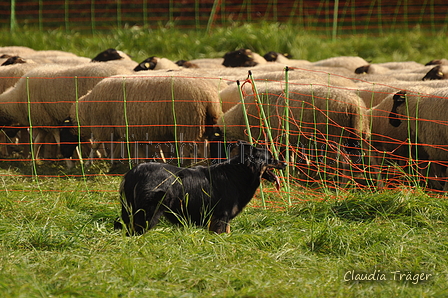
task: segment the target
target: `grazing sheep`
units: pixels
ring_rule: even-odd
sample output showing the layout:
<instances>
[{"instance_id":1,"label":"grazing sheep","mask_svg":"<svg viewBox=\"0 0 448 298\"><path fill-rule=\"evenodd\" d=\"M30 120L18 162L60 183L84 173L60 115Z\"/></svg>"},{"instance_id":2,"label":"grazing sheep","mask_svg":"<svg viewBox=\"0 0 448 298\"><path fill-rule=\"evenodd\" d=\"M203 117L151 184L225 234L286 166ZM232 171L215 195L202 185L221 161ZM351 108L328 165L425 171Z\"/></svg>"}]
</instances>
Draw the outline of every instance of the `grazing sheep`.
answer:
<instances>
[{"instance_id":1,"label":"grazing sheep","mask_svg":"<svg viewBox=\"0 0 448 298\"><path fill-rule=\"evenodd\" d=\"M371 144L381 153L386 153L388 158L394 160L399 164L403 165L403 160L409 158L409 136L407 127L404 125L399 126L393 125L393 121L389 119L396 119L396 109L393 108L395 102L400 98L405 91L412 97L419 96L428 96L429 91L430 92L434 90L431 88L418 87L420 88L410 88L406 91L400 90L389 90L384 94L389 94L377 105L367 111L371 125Z\"/></svg>"},{"instance_id":2,"label":"grazing sheep","mask_svg":"<svg viewBox=\"0 0 448 298\"><path fill-rule=\"evenodd\" d=\"M168 76L154 76L132 75L130 76L113 76L102 81L90 92L79 100L77 107L78 115L76 115L76 106L72 107L70 114L72 123L81 125L81 137L91 137L94 142L94 149L98 144L106 142L122 142L127 139L136 142L131 154L136 158L151 159L153 152L143 152L144 157L133 152L147 149L149 144L154 144L163 150L171 146L171 153L176 144L168 143L176 140L184 142L179 144L181 150L188 151L195 146L195 142L203 142L206 133L222 114L216 84L206 79ZM138 143L142 145L136 149ZM126 94L126 102L123 101ZM110 147L111 152L115 151Z\"/></svg>"},{"instance_id":3,"label":"grazing sheep","mask_svg":"<svg viewBox=\"0 0 448 298\"><path fill-rule=\"evenodd\" d=\"M22 63L20 64L13 64L5 66L0 67L0 94L4 92L9 88L15 85L18 80L26 73L37 67L42 66L36 63Z\"/></svg>"},{"instance_id":4,"label":"grazing sheep","mask_svg":"<svg viewBox=\"0 0 448 298\"><path fill-rule=\"evenodd\" d=\"M428 80L444 80L448 79L448 67L444 65L438 65L434 67L422 78L423 81Z\"/></svg>"},{"instance_id":5,"label":"grazing sheep","mask_svg":"<svg viewBox=\"0 0 448 298\"><path fill-rule=\"evenodd\" d=\"M198 68L214 69L221 68L225 68L225 66L223 64L224 59L222 58L203 58L201 59L194 59L189 61L190 63L198 66Z\"/></svg>"},{"instance_id":6,"label":"grazing sheep","mask_svg":"<svg viewBox=\"0 0 448 298\"><path fill-rule=\"evenodd\" d=\"M170 60L165 58L161 58L153 56L146 59L137 65L134 69L134 71L150 70L171 69L176 70L174 69L179 69L179 66L175 63Z\"/></svg>"},{"instance_id":7,"label":"grazing sheep","mask_svg":"<svg viewBox=\"0 0 448 298\"><path fill-rule=\"evenodd\" d=\"M420 68L424 66L423 64L413 61L403 61L399 62L392 62L378 63L374 65L376 65L388 68L392 70L411 70Z\"/></svg>"},{"instance_id":8,"label":"grazing sheep","mask_svg":"<svg viewBox=\"0 0 448 298\"><path fill-rule=\"evenodd\" d=\"M277 52L271 51L267 53L262 57L267 61L270 62L277 62L286 64L290 61L289 59L291 58L290 55L286 54L282 54Z\"/></svg>"},{"instance_id":9,"label":"grazing sheep","mask_svg":"<svg viewBox=\"0 0 448 298\"><path fill-rule=\"evenodd\" d=\"M365 105L357 95L348 91L321 86L290 86L289 95L289 118L290 132L289 141L291 145L291 149L298 158L300 163L305 164L305 171L302 166L298 168L305 176L318 175L320 171L337 172L335 165L339 164L341 155L346 162L344 166L346 167L348 159L358 163L364 154L359 148L368 148L364 141L370 134L369 124ZM241 102L226 112L216 125L215 135L228 140L239 140L248 138L245 122L245 116L247 114L252 137L256 140L261 141L269 140L265 127L265 123L261 118L260 113L263 109L269 124L273 142L281 144L285 137L284 121L285 115L285 97L284 88L270 84L267 89L259 88L260 105L255 104L255 98L254 94L244 97L245 106Z\"/></svg>"},{"instance_id":10,"label":"grazing sheep","mask_svg":"<svg viewBox=\"0 0 448 298\"><path fill-rule=\"evenodd\" d=\"M411 93L407 91L400 91L394 98L394 103L390 113L389 120L392 126L399 128L403 125L410 133L411 143L415 143L418 151L415 158L423 163L427 158L427 163L432 163L429 170L425 168L421 171L422 176L429 176L431 186L437 189L442 189L446 190L448 183L444 186L439 180L446 177L446 163L448 160L447 142L448 136L448 127L446 123L446 108L448 108L448 88L433 91L429 96L425 96Z\"/></svg>"},{"instance_id":11,"label":"grazing sheep","mask_svg":"<svg viewBox=\"0 0 448 298\"><path fill-rule=\"evenodd\" d=\"M121 59L127 60L131 60L131 58L126 54L122 52L112 48L110 48L100 53L91 60L93 62L103 62L115 60L123 60Z\"/></svg>"},{"instance_id":12,"label":"grazing sheep","mask_svg":"<svg viewBox=\"0 0 448 298\"><path fill-rule=\"evenodd\" d=\"M425 64L426 66L433 65L448 65L448 60L444 58L440 59L436 59L432 60Z\"/></svg>"},{"instance_id":13,"label":"grazing sheep","mask_svg":"<svg viewBox=\"0 0 448 298\"><path fill-rule=\"evenodd\" d=\"M18 56L14 56L7 58L1 65L1 66L5 66L15 64L26 63L26 61L22 58Z\"/></svg>"},{"instance_id":14,"label":"grazing sheep","mask_svg":"<svg viewBox=\"0 0 448 298\"><path fill-rule=\"evenodd\" d=\"M104 78L116 74L128 74L132 71L112 65L100 64L87 64L69 68L59 65L55 65L41 66L33 69L22 76L18 81L15 86L10 88L0 95L0 118L11 123L18 123L24 126L32 126L37 135L35 142L35 148L36 156L38 156L40 145L49 131L53 136L56 142L59 143L59 132L56 128L69 115L69 111L73 103L80 97L85 94Z\"/></svg>"},{"instance_id":15,"label":"grazing sheep","mask_svg":"<svg viewBox=\"0 0 448 298\"><path fill-rule=\"evenodd\" d=\"M13 56L24 56L30 54L36 53L36 51L35 50L28 47L20 46L7 46L3 47L0 47L0 54L7 54Z\"/></svg>"},{"instance_id":16,"label":"grazing sheep","mask_svg":"<svg viewBox=\"0 0 448 298\"><path fill-rule=\"evenodd\" d=\"M333 67L342 67L347 69L353 72L359 67L362 66L369 64L367 61L360 57L352 56L341 56L337 57L333 57L317 61L311 64L314 66Z\"/></svg>"},{"instance_id":17,"label":"grazing sheep","mask_svg":"<svg viewBox=\"0 0 448 298\"><path fill-rule=\"evenodd\" d=\"M192 63L189 61L183 60L179 60L175 62L175 64L181 67L186 68L199 68L198 64Z\"/></svg>"},{"instance_id":18,"label":"grazing sheep","mask_svg":"<svg viewBox=\"0 0 448 298\"><path fill-rule=\"evenodd\" d=\"M364 65L359 67L355 69L355 74L381 74L388 73L392 70L388 68L380 65L370 64L366 65Z\"/></svg>"},{"instance_id":19,"label":"grazing sheep","mask_svg":"<svg viewBox=\"0 0 448 298\"><path fill-rule=\"evenodd\" d=\"M268 63L265 59L258 54L253 52L249 49L239 49L239 50L228 52L224 55L224 60L222 64L227 67L248 67L255 66L261 64Z\"/></svg>"},{"instance_id":20,"label":"grazing sheep","mask_svg":"<svg viewBox=\"0 0 448 298\"><path fill-rule=\"evenodd\" d=\"M292 85L308 85L333 86L349 87L353 88L357 85L351 80L335 75L321 74L323 73L298 70L288 70L289 83ZM285 71L262 72L258 73L255 69L253 76L256 84L259 88L265 88L266 83L280 83L284 84L285 80ZM240 101L239 85L232 83L220 92L220 96L223 104L223 111L224 113ZM245 95L252 94L252 84L242 84L242 90Z\"/></svg>"}]
</instances>

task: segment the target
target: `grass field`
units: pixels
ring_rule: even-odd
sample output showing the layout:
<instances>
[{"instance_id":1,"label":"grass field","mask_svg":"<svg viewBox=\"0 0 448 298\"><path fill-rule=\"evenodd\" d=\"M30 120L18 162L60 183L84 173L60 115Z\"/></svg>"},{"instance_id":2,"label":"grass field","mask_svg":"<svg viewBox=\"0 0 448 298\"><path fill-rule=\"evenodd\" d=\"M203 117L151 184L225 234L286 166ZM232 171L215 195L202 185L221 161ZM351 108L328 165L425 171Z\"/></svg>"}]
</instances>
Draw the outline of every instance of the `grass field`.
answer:
<instances>
[{"instance_id":1,"label":"grass field","mask_svg":"<svg viewBox=\"0 0 448 298\"><path fill-rule=\"evenodd\" d=\"M405 187L393 191L373 192L352 190L339 193L325 191L319 195L294 188L291 194L294 203L289 207L284 197L265 183L267 201L276 202L275 207L262 208L259 195L232 223L232 234L216 235L192 226L177 227L164 222L141 237L128 237L113 229L113 222L119 213L118 196L119 176L98 175L88 179L67 177L59 178L30 177L21 175L32 171L25 169L17 170L4 163L0 172L0 297L289 297L448 297L448 224L448 202L445 196L433 195L418 188ZM263 24L259 26L247 25L231 28L217 28L209 35L196 31L187 32L168 28L150 31L134 28L93 35L62 31L40 32L23 27L16 32L0 31L1 46L20 45L40 49L66 50L90 58L106 48L114 47L129 53L138 61L153 55L163 56L174 60L221 56L224 52L240 47L249 47L261 53L273 50L291 53L295 58L313 61L338 55L357 55L376 62L413 60L422 63L445 57L448 46L446 32L430 35L417 29L410 32L391 33L385 36L349 36L333 41L285 26Z\"/></svg>"}]
</instances>

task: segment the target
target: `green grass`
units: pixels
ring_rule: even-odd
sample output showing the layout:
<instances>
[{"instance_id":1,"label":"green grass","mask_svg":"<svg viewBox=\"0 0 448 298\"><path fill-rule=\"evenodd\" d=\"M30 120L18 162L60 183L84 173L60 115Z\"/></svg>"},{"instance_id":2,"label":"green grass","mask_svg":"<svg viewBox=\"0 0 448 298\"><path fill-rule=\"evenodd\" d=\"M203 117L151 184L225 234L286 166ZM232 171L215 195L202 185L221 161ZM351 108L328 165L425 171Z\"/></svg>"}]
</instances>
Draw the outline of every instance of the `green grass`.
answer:
<instances>
[{"instance_id":1,"label":"green grass","mask_svg":"<svg viewBox=\"0 0 448 298\"><path fill-rule=\"evenodd\" d=\"M61 178L30 177L32 171L29 165L16 170L13 164L2 163L0 174L0 297L309 297L448 297L446 282L448 275L448 202L445 196L435 196L412 187L375 193L370 191L349 190L339 193L325 188L322 192L294 186L291 195L293 206L288 206L286 199L265 184L267 208L263 209L259 195L232 223L232 233L228 235L211 234L203 229L190 226L173 226L164 221L143 236L128 237L113 229L113 223L119 214L118 193L119 177L104 175L101 169L93 169L98 176L76 179L67 175L61 167L38 166L38 174L60 174ZM214 28L209 36L202 31L187 31L164 28L154 30L131 28L92 35L58 30L41 32L31 28L19 28L16 32L0 31L1 46L14 45L28 46L37 50L52 49L69 51L82 56L93 57L102 50L112 47L128 52L137 62L155 54L174 60L221 56L227 51L246 46L262 54L271 50L291 53L295 58L313 61L339 55L357 55L376 62L413 60L422 63L445 56L448 43L445 32L430 34L416 28L408 32L391 33L383 36L346 36L333 41L324 36L316 36L289 26L274 24L249 25L224 28ZM414 284L410 281L393 281L395 271L431 274L430 280ZM372 274L376 271L386 274L386 281L346 281L348 272Z\"/></svg>"},{"instance_id":2,"label":"green grass","mask_svg":"<svg viewBox=\"0 0 448 298\"><path fill-rule=\"evenodd\" d=\"M303 196L304 201L289 207L264 209L255 207L259 197L231 222L233 232L228 235L217 235L193 226L174 226L163 221L156 228L141 236L128 237L113 229L113 223L119 213L117 190L120 178L99 176L85 181L68 178L42 178L37 182L31 178L12 175L4 176L0 205L0 294L5 297L272 297L443 297L448 273L448 232L446 220L448 213L448 201L444 198L434 198L422 192L395 191L373 194L351 192L337 198L326 199ZM386 274L388 280L364 282L347 281L350 271L372 273L376 270ZM417 282L392 280L394 271L431 274L430 280ZM274 192L269 192L269 199L282 204L281 198ZM29 191L12 191L20 185L29 185Z\"/></svg>"},{"instance_id":3,"label":"green grass","mask_svg":"<svg viewBox=\"0 0 448 298\"><path fill-rule=\"evenodd\" d=\"M344 35L333 41L329 36L306 31L291 25L276 23L258 23L256 24L235 24L231 26L214 28L208 34L203 30L183 30L170 27L161 27L157 29L149 29L138 27L131 27L92 34L73 31L67 33L64 28L48 31L41 31L32 27L21 27L12 32L6 29L0 30L1 46L12 45L27 46L37 50L45 50L54 49L72 52L78 55L92 58L105 49L112 47L126 52L139 62L151 56L165 57L173 60L222 57L225 52L244 47L249 48L263 55L269 51L286 52L292 54L293 58L314 61L336 56L359 56L369 61L376 62L403 61L411 60L422 63L445 57L448 44L445 31L434 33L416 28L406 31L396 31L381 35Z\"/></svg>"}]
</instances>

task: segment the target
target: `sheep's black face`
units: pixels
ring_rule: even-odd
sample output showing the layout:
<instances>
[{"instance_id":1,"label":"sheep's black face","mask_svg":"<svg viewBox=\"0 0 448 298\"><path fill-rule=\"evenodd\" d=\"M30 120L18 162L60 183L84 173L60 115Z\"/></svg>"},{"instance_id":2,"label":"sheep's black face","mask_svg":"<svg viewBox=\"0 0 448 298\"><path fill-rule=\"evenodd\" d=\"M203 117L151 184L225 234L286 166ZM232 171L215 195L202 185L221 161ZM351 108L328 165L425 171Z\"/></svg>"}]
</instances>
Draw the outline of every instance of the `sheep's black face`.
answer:
<instances>
[{"instance_id":1,"label":"sheep's black face","mask_svg":"<svg viewBox=\"0 0 448 298\"><path fill-rule=\"evenodd\" d=\"M432 60L425 64L425 66L435 65L439 65L442 64L442 60L438 59L433 59L435 60Z\"/></svg>"},{"instance_id":2,"label":"sheep's black face","mask_svg":"<svg viewBox=\"0 0 448 298\"><path fill-rule=\"evenodd\" d=\"M2 64L0 65L3 66L15 64L22 63L26 63L26 61L20 57L18 56L12 56L14 57L10 57Z\"/></svg>"},{"instance_id":3,"label":"sheep's black face","mask_svg":"<svg viewBox=\"0 0 448 298\"><path fill-rule=\"evenodd\" d=\"M151 57L150 57L141 62L139 65L134 68L134 71L151 70L155 69L155 68L157 64L157 57L153 56Z\"/></svg>"},{"instance_id":4,"label":"sheep's black face","mask_svg":"<svg viewBox=\"0 0 448 298\"><path fill-rule=\"evenodd\" d=\"M271 51L267 53L262 57L264 57L266 61L273 62L271 61L276 61L276 60L278 57L278 53L273 51Z\"/></svg>"},{"instance_id":5,"label":"sheep's black face","mask_svg":"<svg viewBox=\"0 0 448 298\"><path fill-rule=\"evenodd\" d=\"M224 55L224 60L222 64L227 67L249 67L257 65L257 64L253 59L252 53L250 50L244 49L240 49L240 50L229 52Z\"/></svg>"},{"instance_id":6,"label":"sheep's black face","mask_svg":"<svg viewBox=\"0 0 448 298\"><path fill-rule=\"evenodd\" d=\"M398 118L397 117L397 108L403 104L404 102L405 104L407 93L403 90L398 92L393 96L393 101L394 101L392 109L389 115L389 122L392 126L397 127L401 125L402 121Z\"/></svg>"},{"instance_id":7,"label":"sheep's black face","mask_svg":"<svg viewBox=\"0 0 448 298\"><path fill-rule=\"evenodd\" d=\"M90 61L93 62L102 62L114 60L118 60L123 58L118 52L118 51L112 48L110 48L100 53L94 58Z\"/></svg>"},{"instance_id":8,"label":"sheep's black face","mask_svg":"<svg viewBox=\"0 0 448 298\"><path fill-rule=\"evenodd\" d=\"M438 65L431 69L422 79L423 81L428 80L439 80L444 79L444 74L442 70L442 66L440 65Z\"/></svg>"},{"instance_id":9,"label":"sheep's black face","mask_svg":"<svg viewBox=\"0 0 448 298\"><path fill-rule=\"evenodd\" d=\"M370 66L371 65L364 65L366 66L362 66L355 69L355 73L358 74L364 74L368 73Z\"/></svg>"}]
</instances>

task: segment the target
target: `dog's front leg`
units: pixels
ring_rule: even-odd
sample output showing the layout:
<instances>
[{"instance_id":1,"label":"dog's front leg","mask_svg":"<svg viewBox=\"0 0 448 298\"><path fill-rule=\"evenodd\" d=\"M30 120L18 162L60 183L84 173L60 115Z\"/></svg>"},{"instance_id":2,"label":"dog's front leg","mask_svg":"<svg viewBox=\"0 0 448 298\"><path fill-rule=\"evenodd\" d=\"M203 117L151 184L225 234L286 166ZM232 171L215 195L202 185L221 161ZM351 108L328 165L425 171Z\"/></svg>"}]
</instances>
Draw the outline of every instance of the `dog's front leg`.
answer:
<instances>
[{"instance_id":1,"label":"dog's front leg","mask_svg":"<svg viewBox=\"0 0 448 298\"><path fill-rule=\"evenodd\" d=\"M209 230L218 234L225 233L230 233L230 225L229 220L230 220L227 216L223 217L217 217L213 216L211 219L209 226Z\"/></svg>"}]
</instances>

